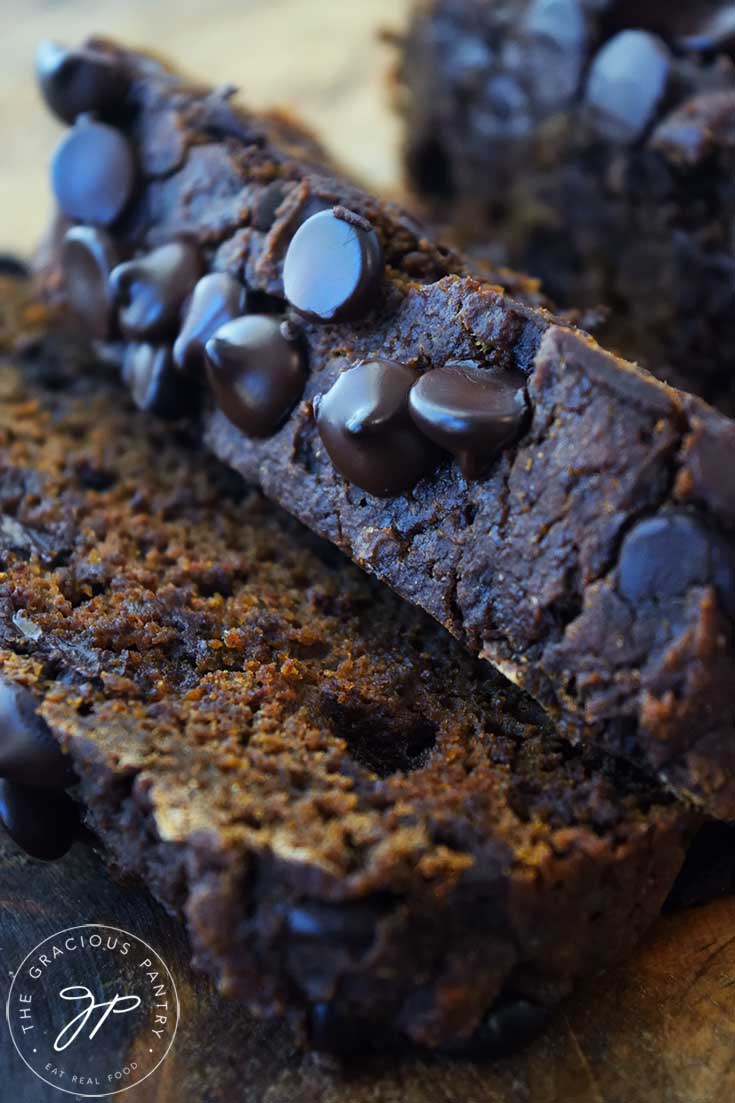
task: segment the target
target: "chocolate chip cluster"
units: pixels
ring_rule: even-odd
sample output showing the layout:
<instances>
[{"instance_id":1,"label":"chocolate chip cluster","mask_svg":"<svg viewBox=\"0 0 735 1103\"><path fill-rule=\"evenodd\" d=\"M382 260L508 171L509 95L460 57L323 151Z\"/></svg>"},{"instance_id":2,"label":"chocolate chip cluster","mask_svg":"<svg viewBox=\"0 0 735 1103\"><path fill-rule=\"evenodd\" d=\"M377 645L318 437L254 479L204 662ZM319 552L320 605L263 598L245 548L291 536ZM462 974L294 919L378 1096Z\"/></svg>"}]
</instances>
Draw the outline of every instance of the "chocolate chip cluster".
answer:
<instances>
[{"instance_id":1,"label":"chocolate chip cluster","mask_svg":"<svg viewBox=\"0 0 735 1103\"><path fill-rule=\"evenodd\" d=\"M43 719L38 715L36 698L27 690L0 678L0 822L15 842L33 857L50 860L62 857L73 843L79 825L76 806L65 790L74 783L75 778L68 761Z\"/></svg>"},{"instance_id":2,"label":"chocolate chip cluster","mask_svg":"<svg viewBox=\"0 0 735 1103\"><path fill-rule=\"evenodd\" d=\"M422 374L406 365L383 359L358 364L342 374L328 392L314 402L318 429L333 463L347 479L377 497L387 497L409 490L420 478L430 473L441 460L442 450L451 453L468 479L480 478L504 446L518 435L526 416L526 402L522 375L509 372L495 377L471 364L451 362Z\"/></svg>"},{"instance_id":3,"label":"chocolate chip cluster","mask_svg":"<svg viewBox=\"0 0 735 1103\"><path fill-rule=\"evenodd\" d=\"M141 187L135 148L116 124L133 117L123 60L102 46L71 51L46 43L38 54L38 82L51 109L72 127L54 155L51 177L60 211L69 223L60 251L66 303L94 340L122 344L122 374L139 408L172 419L188 413L197 392L194 381L206 375L215 399L225 416L248 436L267 437L277 430L303 395L307 371L307 348L302 325L356 322L381 302L385 258L379 236L369 221L340 205L318 210L302 222L289 243L283 266L283 297L302 322L258 311L242 281L227 271L208 271L202 247L188 239L175 240L146 251L125 256L110 227L124 219ZM375 496L391 496L408 490L437 466L443 452L453 455L467 479L482 477L500 450L517 436L527 415L522 376L509 373L497 377L473 364L449 363L424 373L387 359L355 363L314 405L317 427L334 466L347 479Z\"/></svg>"}]
</instances>

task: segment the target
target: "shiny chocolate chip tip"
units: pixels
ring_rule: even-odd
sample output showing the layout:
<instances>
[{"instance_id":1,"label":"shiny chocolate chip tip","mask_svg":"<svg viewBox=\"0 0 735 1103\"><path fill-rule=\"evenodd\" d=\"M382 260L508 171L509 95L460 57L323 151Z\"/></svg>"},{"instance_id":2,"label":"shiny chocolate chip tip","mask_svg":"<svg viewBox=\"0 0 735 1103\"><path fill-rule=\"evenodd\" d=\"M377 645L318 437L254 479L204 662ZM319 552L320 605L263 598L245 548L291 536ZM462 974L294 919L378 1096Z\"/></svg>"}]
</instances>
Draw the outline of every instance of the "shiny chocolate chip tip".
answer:
<instances>
[{"instance_id":1,"label":"shiny chocolate chip tip","mask_svg":"<svg viewBox=\"0 0 735 1103\"><path fill-rule=\"evenodd\" d=\"M284 336L281 319L269 315L249 314L226 323L207 342L205 348L209 380L218 405L227 419L251 437L268 437L278 429L302 395L306 378L305 349L299 341L289 340Z\"/></svg>"},{"instance_id":2,"label":"shiny chocolate chip tip","mask_svg":"<svg viewBox=\"0 0 735 1103\"><path fill-rule=\"evenodd\" d=\"M47 790L62 790L76 781L68 756L62 750L45 721L38 713L39 703L34 694L22 686L0 677L0 777L12 782Z\"/></svg>"},{"instance_id":3,"label":"shiny chocolate chip tip","mask_svg":"<svg viewBox=\"0 0 735 1103\"><path fill-rule=\"evenodd\" d=\"M185 305L181 329L173 347L174 362L179 370L193 372L203 368L206 343L221 326L245 313L247 302L247 291L242 283L227 272L212 272L201 277L195 286L188 301Z\"/></svg>"},{"instance_id":4,"label":"shiny chocolate chip tip","mask_svg":"<svg viewBox=\"0 0 735 1103\"><path fill-rule=\"evenodd\" d=\"M528 412L524 376L514 371L495 374L473 363L450 362L424 373L412 388L409 397L410 413L417 426L435 443L453 455L466 479L477 480L486 475L501 452L518 438L526 423Z\"/></svg>"},{"instance_id":5,"label":"shiny chocolate chip tip","mask_svg":"<svg viewBox=\"0 0 735 1103\"><path fill-rule=\"evenodd\" d=\"M46 104L61 121L71 125L80 114L93 113L104 116L119 109L127 88L127 79L120 59L113 54L89 47L71 49L51 40L42 40L38 45L35 62L36 78Z\"/></svg>"},{"instance_id":6,"label":"shiny chocolate chip tip","mask_svg":"<svg viewBox=\"0 0 735 1103\"><path fill-rule=\"evenodd\" d=\"M419 377L415 370L397 362L377 359L354 365L340 375L328 391L313 401L313 410L320 437L336 469L345 479L376 497L391 497L411 490L420 479L431 472L438 462L439 450L413 423L409 413L408 394Z\"/></svg>"},{"instance_id":7,"label":"shiny chocolate chip tip","mask_svg":"<svg viewBox=\"0 0 735 1103\"><path fill-rule=\"evenodd\" d=\"M150 252L118 265L111 271L109 282L111 295L118 308L118 323L123 334L127 339L151 341L173 336L178 326L181 308L194 289L201 274L202 262L198 249L191 241L177 240L161 246Z\"/></svg>"}]
</instances>

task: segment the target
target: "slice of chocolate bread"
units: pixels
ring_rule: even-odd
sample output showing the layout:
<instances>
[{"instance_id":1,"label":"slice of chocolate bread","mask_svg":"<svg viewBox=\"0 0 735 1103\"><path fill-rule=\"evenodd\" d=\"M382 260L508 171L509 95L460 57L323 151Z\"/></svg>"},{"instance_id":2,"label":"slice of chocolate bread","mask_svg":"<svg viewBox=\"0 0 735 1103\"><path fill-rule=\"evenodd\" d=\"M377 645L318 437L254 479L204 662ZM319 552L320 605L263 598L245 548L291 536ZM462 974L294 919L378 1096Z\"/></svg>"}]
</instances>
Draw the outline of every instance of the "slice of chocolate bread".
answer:
<instances>
[{"instance_id":1,"label":"slice of chocolate bread","mask_svg":"<svg viewBox=\"0 0 735 1103\"><path fill-rule=\"evenodd\" d=\"M735 425L705 405L600 349L589 337L476 277L393 204L379 202L314 162L314 146L299 150L280 125L235 110L222 95L195 88L146 57L100 42L70 56L79 81L107 67L128 91L113 104L90 97L105 121L82 114L57 151L51 174L62 217L44 252L45 285L121 365L139 406L153 414L176 415L188 406L203 414L205 438L220 458L402 595L431 614L472 650L530 691L560 722L566 734L629 757L719 817L735 817L735 704L731 690L735 659ZM71 92L45 66L41 71L50 103Z\"/></svg>"},{"instance_id":2,"label":"slice of chocolate bread","mask_svg":"<svg viewBox=\"0 0 735 1103\"><path fill-rule=\"evenodd\" d=\"M580 973L601 968L627 951L658 912L681 863L696 818L630 767L560 740L534 703L466 652L429 618L375 583L208 457L185 428L172 432L134 410L118 385L55 334L0 363L0 694L26 722L0 729L0 770L19 810L32 787L68 781L55 767L28 774L29 762L42 760L50 733L61 742L78 778L74 792L112 861L139 875L171 910L184 913L199 965L262 1015L288 1013L317 1047L363 1046L379 1039L496 1052L529 1034ZM59 832L48 801L14 820L15 835ZM6 754L25 742L25 756Z\"/></svg>"},{"instance_id":3,"label":"slice of chocolate bread","mask_svg":"<svg viewBox=\"0 0 735 1103\"><path fill-rule=\"evenodd\" d=\"M534 272L557 302L580 307L605 304L611 308L607 324L598 333L600 339L680 387L700 394L730 412L735 411L735 64L735 5L729 0L605 0L593 3L577 0L419 0L402 44L396 87L398 104L405 117L406 164L410 181L440 223L453 225L454 237L475 247L483 243L492 258Z\"/></svg>"}]
</instances>

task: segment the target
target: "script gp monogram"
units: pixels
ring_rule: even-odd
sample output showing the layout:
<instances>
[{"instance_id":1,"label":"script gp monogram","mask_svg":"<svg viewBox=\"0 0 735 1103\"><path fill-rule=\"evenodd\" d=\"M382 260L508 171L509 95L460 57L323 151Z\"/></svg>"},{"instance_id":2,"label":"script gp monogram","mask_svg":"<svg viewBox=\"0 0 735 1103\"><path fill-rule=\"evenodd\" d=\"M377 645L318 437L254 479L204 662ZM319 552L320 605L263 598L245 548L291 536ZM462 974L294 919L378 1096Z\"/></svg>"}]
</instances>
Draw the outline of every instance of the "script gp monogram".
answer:
<instances>
[{"instance_id":1,"label":"script gp monogram","mask_svg":"<svg viewBox=\"0 0 735 1103\"><path fill-rule=\"evenodd\" d=\"M62 1052L71 1046L86 1026L95 1011L100 1010L102 1013L88 1036L89 1040L95 1037L100 1030L110 1014L124 1014L139 1008L142 1002L141 998L135 995L127 996L117 994L110 1000L97 1003L89 988L81 985L64 987L59 993L61 999L71 1001L87 1000L87 1006L62 1029L55 1040L53 1047L56 1052ZM63 1038L67 1039L61 1044Z\"/></svg>"},{"instance_id":2,"label":"script gp monogram","mask_svg":"<svg viewBox=\"0 0 735 1103\"><path fill-rule=\"evenodd\" d=\"M174 976L157 950L137 935L106 924L87 923L67 928L43 939L23 959L13 972L6 1004L6 1021L15 1050L31 1074L61 1093L76 1097L100 1099L133 1090L156 1071L174 1045L180 1010Z\"/></svg>"}]
</instances>

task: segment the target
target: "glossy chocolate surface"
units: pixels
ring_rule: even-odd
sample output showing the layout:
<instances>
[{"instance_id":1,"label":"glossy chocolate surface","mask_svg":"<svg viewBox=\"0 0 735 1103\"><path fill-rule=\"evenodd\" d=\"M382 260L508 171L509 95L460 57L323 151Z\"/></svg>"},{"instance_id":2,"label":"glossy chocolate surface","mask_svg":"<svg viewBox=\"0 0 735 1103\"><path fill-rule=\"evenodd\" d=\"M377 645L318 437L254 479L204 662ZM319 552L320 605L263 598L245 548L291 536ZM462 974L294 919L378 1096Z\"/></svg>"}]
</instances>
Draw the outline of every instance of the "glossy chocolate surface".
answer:
<instances>
[{"instance_id":1,"label":"glossy chocolate surface","mask_svg":"<svg viewBox=\"0 0 735 1103\"><path fill-rule=\"evenodd\" d=\"M110 273L120 261L117 245L105 231L86 226L73 226L65 235L61 250L61 261L66 301L74 314L89 335L96 339L103 340L109 337L113 328L113 302L109 284Z\"/></svg>"},{"instance_id":2,"label":"glossy chocolate surface","mask_svg":"<svg viewBox=\"0 0 735 1103\"><path fill-rule=\"evenodd\" d=\"M0 822L12 839L31 856L43 860L54 860L63 856L73 843L78 826L78 817L75 805L65 793L49 792L0 779Z\"/></svg>"},{"instance_id":3,"label":"glossy chocolate surface","mask_svg":"<svg viewBox=\"0 0 735 1103\"><path fill-rule=\"evenodd\" d=\"M655 118L657 109L665 94L670 72L671 58L665 43L653 34L638 30L624 30L607 42L594 58L587 80L586 99L591 120L601 135L614 141L631 142L641 137Z\"/></svg>"},{"instance_id":4,"label":"glossy chocolate surface","mask_svg":"<svg viewBox=\"0 0 735 1103\"><path fill-rule=\"evenodd\" d=\"M419 378L417 372L399 363L386 360L376 360L356 365L341 374L330 390L315 402L315 414L320 435L335 467L346 479L377 497L388 497L410 490L419 479L431 471L437 462L437 450L412 421L409 411L409 391Z\"/></svg>"},{"instance_id":5,"label":"glossy chocolate surface","mask_svg":"<svg viewBox=\"0 0 735 1103\"><path fill-rule=\"evenodd\" d=\"M111 293L118 307L118 318L121 331L125 337L136 340L155 340L173 334L178 324L181 307L195 286L201 271L201 263L198 251L192 244L184 241L175 241L158 248L147 254L119 265L113 271L110 278Z\"/></svg>"},{"instance_id":6,"label":"glossy chocolate surface","mask_svg":"<svg viewBox=\"0 0 735 1103\"><path fill-rule=\"evenodd\" d=\"M340 207L314 214L300 226L290 244L285 258L283 274L284 292L287 300L303 316L313 321L328 323L357 319L374 305L379 293L383 269L383 254L379 238L367 221Z\"/></svg>"},{"instance_id":7,"label":"glossy chocolate surface","mask_svg":"<svg viewBox=\"0 0 735 1103\"><path fill-rule=\"evenodd\" d=\"M302 348L297 340L289 340L284 336L280 319L267 315L253 315L242 316L222 326L206 345L209 378L217 403L229 420L249 435L261 437L272 434L286 417L303 393L305 378L305 362Z\"/></svg>"},{"instance_id":8,"label":"glossy chocolate surface","mask_svg":"<svg viewBox=\"0 0 735 1103\"><path fill-rule=\"evenodd\" d=\"M457 363L430 370L422 375L410 392L409 401L411 416L423 433L454 456L468 479L475 479L483 475L502 449L516 438L526 418L527 405L523 388L523 378L520 374L508 373L498 376L475 366Z\"/></svg>"},{"instance_id":9,"label":"glossy chocolate surface","mask_svg":"<svg viewBox=\"0 0 735 1103\"><path fill-rule=\"evenodd\" d=\"M214 272L202 277L195 286L185 311L181 329L173 348L174 361L181 370L196 371L204 366L204 349L207 342L221 325L243 315L247 302L247 294L244 285L226 272Z\"/></svg>"},{"instance_id":10,"label":"glossy chocolate surface","mask_svg":"<svg viewBox=\"0 0 735 1103\"><path fill-rule=\"evenodd\" d=\"M118 59L99 50L87 47L69 49L47 39L39 45L36 55L36 76L46 103L59 119L70 124L81 114L94 113L103 116L118 109L127 87L127 78Z\"/></svg>"},{"instance_id":11,"label":"glossy chocolate surface","mask_svg":"<svg viewBox=\"0 0 735 1103\"><path fill-rule=\"evenodd\" d=\"M134 401L140 410L151 413L163 419L175 419L190 411L194 395L191 382L184 380L174 365L170 346L144 343L128 344L125 350L122 370L123 380L129 387Z\"/></svg>"},{"instance_id":12,"label":"glossy chocolate surface","mask_svg":"<svg viewBox=\"0 0 735 1103\"><path fill-rule=\"evenodd\" d=\"M88 116L81 116L72 129L64 138L55 152L51 168L52 186L62 214L68 219L108 228L121 216L133 196L137 181L137 168L133 150L128 140L117 130Z\"/></svg>"},{"instance_id":13,"label":"glossy chocolate surface","mask_svg":"<svg viewBox=\"0 0 735 1103\"><path fill-rule=\"evenodd\" d=\"M0 677L0 777L15 782L44 789L59 790L72 783L74 779L68 758L64 755L45 722L37 711L37 700L29 691Z\"/></svg>"}]
</instances>

